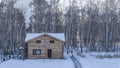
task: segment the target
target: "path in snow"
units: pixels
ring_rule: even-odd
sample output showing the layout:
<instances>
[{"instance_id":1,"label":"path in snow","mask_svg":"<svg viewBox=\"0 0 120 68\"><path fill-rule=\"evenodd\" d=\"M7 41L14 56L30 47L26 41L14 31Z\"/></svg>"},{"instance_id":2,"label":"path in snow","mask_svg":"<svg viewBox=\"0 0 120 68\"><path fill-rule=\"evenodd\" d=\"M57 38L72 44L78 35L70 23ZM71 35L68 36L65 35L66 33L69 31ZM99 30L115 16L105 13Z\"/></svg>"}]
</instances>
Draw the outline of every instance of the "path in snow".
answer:
<instances>
[{"instance_id":1,"label":"path in snow","mask_svg":"<svg viewBox=\"0 0 120 68\"><path fill-rule=\"evenodd\" d=\"M71 58L74 64L75 68L82 68L82 66L78 60L72 55Z\"/></svg>"}]
</instances>

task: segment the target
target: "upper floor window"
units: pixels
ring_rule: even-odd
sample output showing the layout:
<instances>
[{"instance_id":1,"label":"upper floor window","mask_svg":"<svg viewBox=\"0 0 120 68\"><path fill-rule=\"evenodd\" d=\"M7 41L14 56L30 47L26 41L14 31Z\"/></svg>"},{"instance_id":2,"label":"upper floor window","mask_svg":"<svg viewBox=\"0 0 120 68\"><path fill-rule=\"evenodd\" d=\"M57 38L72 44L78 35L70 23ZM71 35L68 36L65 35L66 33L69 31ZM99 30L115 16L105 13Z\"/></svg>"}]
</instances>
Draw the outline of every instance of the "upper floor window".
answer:
<instances>
[{"instance_id":1,"label":"upper floor window","mask_svg":"<svg viewBox=\"0 0 120 68\"><path fill-rule=\"evenodd\" d=\"M41 43L41 40L36 40L36 43Z\"/></svg>"},{"instance_id":2,"label":"upper floor window","mask_svg":"<svg viewBox=\"0 0 120 68\"><path fill-rule=\"evenodd\" d=\"M54 40L50 40L50 43L54 43Z\"/></svg>"}]
</instances>

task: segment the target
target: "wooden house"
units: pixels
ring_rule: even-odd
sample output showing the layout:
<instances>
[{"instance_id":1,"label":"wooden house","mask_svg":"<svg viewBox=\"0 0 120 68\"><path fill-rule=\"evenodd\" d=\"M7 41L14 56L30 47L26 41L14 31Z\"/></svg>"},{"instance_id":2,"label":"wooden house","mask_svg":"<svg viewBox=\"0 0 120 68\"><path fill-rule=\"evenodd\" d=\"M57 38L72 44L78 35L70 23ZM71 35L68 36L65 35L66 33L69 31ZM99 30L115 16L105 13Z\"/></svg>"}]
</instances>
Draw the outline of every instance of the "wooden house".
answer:
<instances>
[{"instance_id":1,"label":"wooden house","mask_svg":"<svg viewBox=\"0 0 120 68\"><path fill-rule=\"evenodd\" d=\"M28 58L37 58L35 59L40 58L45 58L43 59L49 58L53 58L58 59L63 58L63 47L65 40L64 33L28 33L25 40L26 42L25 52L25 56Z\"/></svg>"}]
</instances>

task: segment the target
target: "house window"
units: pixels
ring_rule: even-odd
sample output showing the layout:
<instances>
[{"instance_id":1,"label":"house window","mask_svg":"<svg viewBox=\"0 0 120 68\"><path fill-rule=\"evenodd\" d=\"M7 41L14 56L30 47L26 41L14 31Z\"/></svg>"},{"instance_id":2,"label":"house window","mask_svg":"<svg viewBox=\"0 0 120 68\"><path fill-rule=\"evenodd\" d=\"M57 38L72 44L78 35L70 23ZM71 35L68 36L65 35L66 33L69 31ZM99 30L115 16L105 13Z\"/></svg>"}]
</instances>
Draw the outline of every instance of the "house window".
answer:
<instances>
[{"instance_id":1,"label":"house window","mask_svg":"<svg viewBox=\"0 0 120 68\"><path fill-rule=\"evenodd\" d=\"M54 40L50 40L50 43L54 43Z\"/></svg>"},{"instance_id":2,"label":"house window","mask_svg":"<svg viewBox=\"0 0 120 68\"><path fill-rule=\"evenodd\" d=\"M36 40L36 43L41 43L41 40Z\"/></svg>"},{"instance_id":3,"label":"house window","mask_svg":"<svg viewBox=\"0 0 120 68\"><path fill-rule=\"evenodd\" d=\"M41 55L41 49L33 49L33 55Z\"/></svg>"}]
</instances>

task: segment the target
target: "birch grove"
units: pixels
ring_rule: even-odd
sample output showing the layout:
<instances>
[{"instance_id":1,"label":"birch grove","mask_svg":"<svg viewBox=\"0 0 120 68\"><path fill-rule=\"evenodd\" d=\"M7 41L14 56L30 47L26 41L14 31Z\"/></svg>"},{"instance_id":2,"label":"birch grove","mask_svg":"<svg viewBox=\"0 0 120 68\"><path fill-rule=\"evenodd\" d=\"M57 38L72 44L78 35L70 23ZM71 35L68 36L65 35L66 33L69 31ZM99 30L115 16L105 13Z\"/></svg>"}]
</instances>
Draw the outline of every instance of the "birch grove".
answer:
<instances>
[{"instance_id":1,"label":"birch grove","mask_svg":"<svg viewBox=\"0 0 120 68\"><path fill-rule=\"evenodd\" d=\"M120 41L120 0L105 0L105 2L101 2L101 4L97 4L99 3L99 0L98 0L96 4L95 0L88 0L86 4L85 3L83 7L82 1L84 0L68 0L69 4L69 6L64 10L59 9L62 8L66 8L64 7L60 7L60 1L62 0L48 0L50 1L42 0L34 0L29 4L31 11L32 15L30 18L30 23L28 28L26 28L25 24L25 20L24 13L22 10L15 8L14 9L14 4L15 4L17 0L2 0L2 2L0 4L0 56L1 62L5 61L12 58L15 59L21 58L25 59L23 49L21 52L20 48L22 47L24 49L26 33L40 33L44 32L53 33L64 33L65 35L66 42L65 43L65 49L66 47L68 54L70 51L71 53L73 49L80 49L80 51L81 53L85 51L86 52L113 52L120 51Z\"/></svg>"},{"instance_id":2,"label":"birch grove","mask_svg":"<svg viewBox=\"0 0 120 68\"><path fill-rule=\"evenodd\" d=\"M13 5L15 2L16 1L10 1L4 0L6 1L2 1L0 4L0 14L1 12L0 17L0 52L1 62L4 61L9 60L7 59L15 58L13 59L19 58L21 54L19 53L21 53L19 49L21 47L25 47L23 46L25 42L25 36L26 32L25 27L25 21L22 11L18 10L20 9L15 9Z\"/></svg>"}]
</instances>

